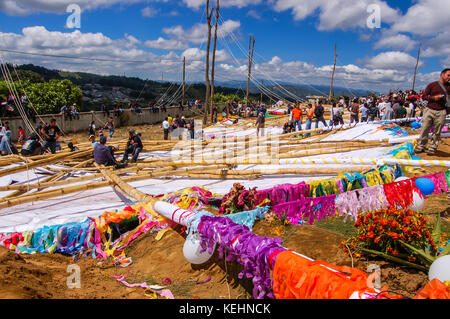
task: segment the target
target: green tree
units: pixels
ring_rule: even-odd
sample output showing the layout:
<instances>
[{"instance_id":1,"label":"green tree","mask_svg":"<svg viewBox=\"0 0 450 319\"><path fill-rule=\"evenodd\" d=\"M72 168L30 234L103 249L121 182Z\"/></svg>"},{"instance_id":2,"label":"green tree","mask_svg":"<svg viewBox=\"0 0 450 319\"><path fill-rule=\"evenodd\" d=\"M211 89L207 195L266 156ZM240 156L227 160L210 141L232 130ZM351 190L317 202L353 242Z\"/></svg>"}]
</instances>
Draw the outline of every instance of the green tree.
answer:
<instances>
[{"instance_id":1,"label":"green tree","mask_svg":"<svg viewBox=\"0 0 450 319\"><path fill-rule=\"evenodd\" d=\"M59 80L53 79L48 82L38 83L31 83L25 89L30 102L33 104L39 114L59 113L62 106L69 106L75 102L81 109L82 105L82 92L80 88L76 86L69 80Z\"/></svg>"}]
</instances>

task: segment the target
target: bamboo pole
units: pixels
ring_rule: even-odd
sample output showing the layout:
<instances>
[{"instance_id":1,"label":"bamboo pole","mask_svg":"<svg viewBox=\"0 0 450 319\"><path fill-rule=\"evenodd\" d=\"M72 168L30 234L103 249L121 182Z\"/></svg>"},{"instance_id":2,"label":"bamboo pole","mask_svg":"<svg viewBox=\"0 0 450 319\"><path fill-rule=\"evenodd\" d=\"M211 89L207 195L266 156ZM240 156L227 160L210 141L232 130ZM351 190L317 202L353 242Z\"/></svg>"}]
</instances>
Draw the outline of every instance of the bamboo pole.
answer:
<instances>
[{"instance_id":1,"label":"bamboo pole","mask_svg":"<svg viewBox=\"0 0 450 319\"><path fill-rule=\"evenodd\" d=\"M253 55L255 43L255 38L251 36L250 35L249 46L249 51L248 74L247 84L246 99L246 107L250 106L249 105L249 95L250 83L252 67L253 59Z\"/></svg>"},{"instance_id":2,"label":"bamboo pole","mask_svg":"<svg viewBox=\"0 0 450 319\"><path fill-rule=\"evenodd\" d=\"M19 189L8 195L1 198L0 201L10 198L12 198L17 197L22 195L32 189L26 186L22 189ZM44 178L42 182L50 182L52 177L54 176L51 176Z\"/></svg>"},{"instance_id":3,"label":"bamboo pole","mask_svg":"<svg viewBox=\"0 0 450 319\"><path fill-rule=\"evenodd\" d=\"M416 79L416 77L419 65L421 51L422 45L422 43L421 42L419 47L417 59L415 69L413 83L412 91L415 91Z\"/></svg>"},{"instance_id":4,"label":"bamboo pole","mask_svg":"<svg viewBox=\"0 0 450 319\"><path fill-rule=\"evenodd\" d=\"M70 154L65 153L52 156L52 157L32 162L33 163L19 165L19 166L8 168L0 170L0 177L11 174L27 170L28 169L53 163L61 159L66 157L69 158L80 157L88 155L90 151L77 151Z\"/></svg>"},{"instance_id":5,"label":"bamboo pole","mask_svg":"<svg viewBox=\"0 0 450 319\"><path fill-rule=\"evenodd\" d=\"M316 155L329 154L348 152L352 151L357 150L372 148L372 146L356 146L352 147L345 147L337 148L339 147L325 149L313 150L305 150L300 152L288 153L279 154L279 158L294 158L312 156Z\"/></svg>"},{"instance_id":6,"label":"bamboo pole","mask_svg":"<svg viewBox=\"0 0 450 319\"><path fill-rule=\"evenodd\" d=\"M331 82L330 89L329 99L331 103L333 96L333 88L335 72L337 61L337 46L335 43L334 58L334 64L333 69ZM333 113L333 108L332 111Z\"/></svg>"},{"instance_id":7,"label":"bamboo pole","mask_svg":"<svg viewBox=\"0 0 450 319\"><path fill-rule=\"evenodd\" d=\"M214 101L215 81L215 66L216 56L217 38L218 24L219 16L220 0L217 0L216 10L215 23L214 41L213 48L212 66L211 75L211 94L211 122L214 123L214 113L215 115L214 109L215 105Z\"/></svg>"},{"instance_id":8,"label":"bamboo pole","mask_svg":"<svg viewBox=\"0 0 450 319\"><path fill-rule=\"evenodd\" d=\"M0 201L0 209L15 206L26 203L43 200L49 199L73 193L95 189L115 185L118 180L114 180L114 176L112 181L102 181L91 183L82 184L54 190L43 191L28 195L21 196L9 199L4 201ZM168 172L156 172L153 174L138 174L131 176L124 177L120 180L123 182L131 182L155 178L159 175L166 175ZM0 214L0 216L11 214L7 212Z\"/></svg>"},{"instance_id":9,"label":"bamboo pole","mask_svg":"<svg viewBox=\"0 0 450 319\"><path fill-rule=\"evenodd\" d=\"M373 168L375 166L355 166L350 168L329 168L325 167L309 168L292 168L270 169L259 169L237 170L221 170L209 171L210 174L221 175L227 176L228 175L235 176L258 175L264 176L277 175L338 175L344 173L348 173L349 171L362 173L367 171Z\"/></svg>"},{"instance_id":10,"label":"bamboo pole","mask_svg":"<svg viewBox=\"0 0 450 319\"><path fill-rule=\"evenodd\" d=\"M211 35L211 31L212 27L211 22L211 18L213 13L213 9L212 8L210 13L209 8L209 0L206 0L206 12L208 28L208 37L206 51L206 65L205 76L206 90L206 94L204 106L204 110L203 125L206 125L207 123L208 114L209 110L210 88L209 70L210 60L210 53Z\"/></svg>"}]
</instances>

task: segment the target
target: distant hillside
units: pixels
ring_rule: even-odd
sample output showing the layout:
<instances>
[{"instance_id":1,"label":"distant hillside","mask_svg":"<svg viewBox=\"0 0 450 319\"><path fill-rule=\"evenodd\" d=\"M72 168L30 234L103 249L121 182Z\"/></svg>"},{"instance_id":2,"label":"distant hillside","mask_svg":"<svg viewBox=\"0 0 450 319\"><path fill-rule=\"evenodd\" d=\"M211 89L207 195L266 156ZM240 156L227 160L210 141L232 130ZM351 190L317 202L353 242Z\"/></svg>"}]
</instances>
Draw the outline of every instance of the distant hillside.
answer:
<instances>
[{"instance_id":1,"label":"distant hillside","mask_svg":"<svg viewBox=\"0 0 450 319\"><path fill-rule=\"evenodd\" d=\"M80 87L83 93L83 110L97 109L103 103L107 104L118 102L138 101L144 104L163 99L177 104L181 95L180 83L161 82L141 79L136 77L116 76L108 76L79 72L71 72L56 70L51 70L41 66L29 64L20 66L16 69L37 74L36 78L48 81L52 79L67 79ZM293 101L297 99L304 99L308 96L315 95L322 95L326 96L329 92L329 87L313 85L300 85L289 83L282 83L265 87L274 94L274 99L281 98ZM222 82L218 81L214 92L226 95L236 94L244 98L247 85L247 81L234 81ZM206 90L205 84L200 83L186 83L186 100L204 99ZM359 96L365 96L369 92L358 90L351 90L337 86L334 91L334 95ZM261 90L252 83L250 90L251 99L260 99ZM263 100L269 103L269 99L264 95ZM259 82L269 83L270 81L259 80Z\"/></svg>"},{"instance_id":2,"label":"distant hillside","mask_svg":"<svg viewBox=\"0 0 450 319\"><path fill-rule=\"evenodd\" d=\"M55 70L50 70L43 67L29 64L16 67L18 70L31 71L41 76L43 80L48 81L52 79L68 79L83 90L83 110L97 109L102 103L109 104L115 102L121 102L138 101L145 104L162 99L166 101L173 101L174 105L181 99L181 92L180 83L161 82L157 81L140 79L136 77L114 76L106 76L88 73L78 72L71 72ZM206 92L206 85L199 83L187 83L185 95L187 101L197 99L204 100ZM221 93L225 95L236 94L236 89L218 86L215 86L215 93ZM251 98L255 99L259 98L259 94L251 94ZM241 91L240 97L245 96Z\"/></svg>"},{"instance_id":3,"label":"distant hillside","mask_svg":"<svg viewBox=\"0 0 450 319\"><path fill-rule=\"evenodd\" d=\"M285 82L281 82L276 85L273 82L265 80L257 80L258 84L264 83L264 87L265 87L274 93L284 98L290 98L291 100L297 97L304 99L308 96L328 96L330 88L329 86L317 85L302 85ZM334 87L334 96L340 96L344 95L349 97L355 96L359 97L368 95L369 91L339 87ZM222 86L245 90L247 86L247 81L228 81L226 82L217 82ZM253 83L250 84L250 92L257 94L262 91ZM272 83L272 86L267 84Z\"/></svg>"}]
</instances>

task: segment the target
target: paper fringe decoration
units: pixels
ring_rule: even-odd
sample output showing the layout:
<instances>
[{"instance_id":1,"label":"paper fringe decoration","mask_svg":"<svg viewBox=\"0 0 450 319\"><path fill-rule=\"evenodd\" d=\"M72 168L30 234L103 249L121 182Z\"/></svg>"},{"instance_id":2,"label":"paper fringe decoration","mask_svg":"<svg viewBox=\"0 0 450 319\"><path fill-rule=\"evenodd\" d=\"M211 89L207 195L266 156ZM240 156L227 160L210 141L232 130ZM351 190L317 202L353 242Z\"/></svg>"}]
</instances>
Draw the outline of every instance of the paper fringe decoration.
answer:
<instances>
[{"instance_id":1,"label":"paper fringe decoration","mask_svg":"<svg viewBox=\"0 0 450 319\"><path fill-rule=\"evenodd\" d=\"M286 250L282 245L281 238L260 237L251 232L247 226L235 224L230 218L224 217L202 216L198 231L201 236L201 242L202 252L207 251L212 254L218 243L219 258L223 259L225 256L227 262L236 261L243 266L243 270L238 274L238 279L247 278L251 278L254 286L253 291L253 297L256 299L261 299L265 297L274 298L272 291L272 280L270 274L270 265L268 256Z\"/></svg>"},{"instance_id":2,"label":"paper fringe decoration","mask_svg":"<svg viewBox=\"0 0 450 319\"><path fill-rule=\"evenodd\" d=\"M319 221L329 216L333 216L336 213L335 204L336 195L330 195L326 196L317 198L305 198L301 200L293 202L286 203L273 207L273 211L280 217L285 216L290 223L298 225L304 220L308 220L308 222L311 226L315 221Z\"/></svg>"}]
</instances>

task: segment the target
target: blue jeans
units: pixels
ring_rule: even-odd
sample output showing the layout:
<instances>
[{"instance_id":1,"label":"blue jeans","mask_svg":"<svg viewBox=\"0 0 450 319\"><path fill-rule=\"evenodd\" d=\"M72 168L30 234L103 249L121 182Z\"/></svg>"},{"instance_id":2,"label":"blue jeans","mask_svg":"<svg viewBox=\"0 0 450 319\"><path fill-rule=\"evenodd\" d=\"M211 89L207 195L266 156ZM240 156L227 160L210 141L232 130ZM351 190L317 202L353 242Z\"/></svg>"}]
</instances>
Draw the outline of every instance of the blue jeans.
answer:
<instances>
[{"instance_id":1,"label":"blue jeans","mask_svg":"<svg viewBox=\"0 0 450 319\"><path fill-rule=\"evenodd\" d=\"M325 127L329 127L328 126L323 116L321 117L316 119L316 123L315 127L317 130L319 126L319 122L322 122L323 123Z\"/></svg>"},{"instance_id":2,"label":"blue jeans","mask_svg":"<svg viewBox=\"0 0 450 319\"><path fill-rule=\"evenodd\" d=\"M53 154L57 153L56 152L56 142L53 142L45 141L43 147L45 149L50 149L50 152Z\"/></svg>"},{"instance_id":3,"label":"blue jeans","mask_svg":"<svg viewBox=\"0 0 450 319\"><path fill-rule=\"evenodd\" d=\"M297 131L301 131L302 130L301 121L302 120L298 120L294 119L293 121L294 127L295 127Z\"/></svg>"},{"instance_id":4,"label":"blue jeans","mask_svg":"<svg viewBox=\"0 0 450 319\"><path fill-rule=\"evenodd\" d=\"M312 119L307 119L306 122L306 130L310 130L312 125ZM310 135L310 133L308 133L307 132L306 137L309 137Z\"/></svg>"},{"instance_id":5,"label":"blue jeans","mask_svg":"<svg viewBox=\"0 0 450 319\"><path fill-rule=\"evenodd\" d=\"M138 158L139 154L142 150L142 148L133 146L128 147L130 148L125 149L125 151L123 157L123 162L128 161L128 158L129 154L133 155L132 162L136 162Z\"/></svg>"},{"instance_id":6,"label":"blue jeans","mask_svg":"<svg viewBox=\"0 0 450 319\"><path fill-rule=\"evenodd\" d=\"M109 134L110 138L112 138L114 133L114 128L110 127L109 128Z\"/></svg>"}]
</instances>

